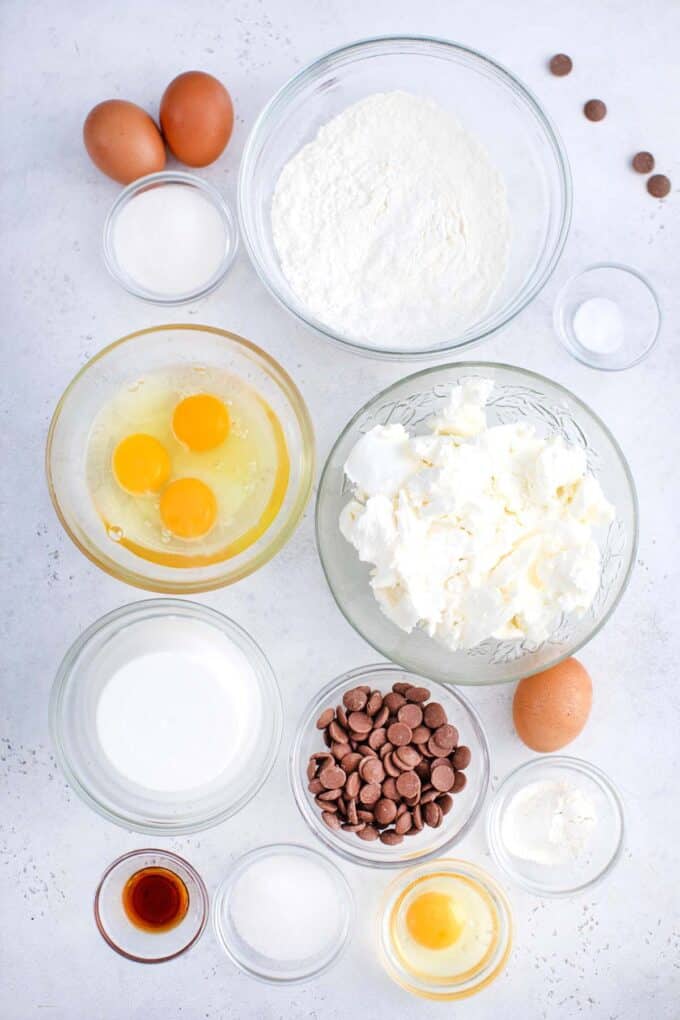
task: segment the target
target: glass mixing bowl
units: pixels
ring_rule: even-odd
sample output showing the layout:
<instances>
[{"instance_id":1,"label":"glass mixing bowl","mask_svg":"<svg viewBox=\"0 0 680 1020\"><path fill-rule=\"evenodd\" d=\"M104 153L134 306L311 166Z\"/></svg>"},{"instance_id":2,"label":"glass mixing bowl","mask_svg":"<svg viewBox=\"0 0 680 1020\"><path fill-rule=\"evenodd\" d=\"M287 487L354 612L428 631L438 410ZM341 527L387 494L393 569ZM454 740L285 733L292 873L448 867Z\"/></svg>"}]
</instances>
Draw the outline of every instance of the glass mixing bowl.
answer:
<instances>
[{"instance_id":1,"label":"glass mixing bowl","mask_svg":"<svg viewBox=\"0 0 680 1020\"><path fill-rule=\"evenodd\" d=\"M605 424L578 398L557 383L535 373L507 365L478 362L462 362L430 368L400 380L374 397L351 418L330 452L320 480L316 510L317 543L326 578L336 602L350 624L381 654L415 673L450 684L485 684L514 681L545 669L569 657L594 636L611 616L628 584L635 558L638 534L638 509L635 487L625 456ZM361 561L339 531L339 514L351 497L352 488L344 474L344 463L357 440L373 426L400 423L415 434L425 432L427 419L445 403L452 385L471 377L492 379L495 384L486 412L490 426L523 420L532 424L541 436L556 434L585 450L590 471L600 480L605 495L616 507L615 521L594 533L602 554L601 584L590 609L580 618L566 614L550 637L538 646L525 640L488 640L468 650L451 651L418 629L407 635L383 614L370 588L370 565Z\"/></svg>"},{"instance_id":2,"label":"glass mixing bowl","mask_svg":"<svg viewBox=\"0 0 680 1020\"><path fill-rule=\"evenodd\" d=\"M504 326L532 300L550 277L564 246L571 217L571 177L565 151L555 129L534 96L511 73L486 56L456 44L432 38L407 36L367 39L326 54L292 77L273 97L259 116L247 140L240 167L238 209L242 237L261 280L289 312L330 339L359 352L402 359L432 357L472 344ZM375 92L402 90L428 97L456 114L468 130L485 146L492 162L505 180L512 234L506 273L484 315L461 333L428 347L396 348L386 338L377 346L344 337L311 315L295 295L282 273L273 240L270 213L272 196L282 168L301 147L312 140L320 127L348 106Z\"/></svg>"},{"instance_id":3,"label":"glass mixing bowl","mask_svg":"<svg viewBox=\"0 0 680 1020\"><path fill-rule=\"evenodd\" d=\"M282 548L297 526L309 498L314 470L314 436L308 410L298 389L283 368L264 351L246 339L222 329L202 325L174 324L139 330L106 347L80 370L61 397L53 416L47 441L46 468L49 490L56 513L70 538L91 561L115 578L156 593L184 594L208 591L239 581L267 562ZM177 365L213 367L239 377L263 397L276 414L284 432L290 461L290 473L284 501L273 521L253 544L225 560L207 565L180 567L150 562L134 554L110 535L96 510L86 479L86 456L93 422L103 405L127 385L134 385L144 373Z\"/></svg>"},{"instance_id":4,"label":"glass mixing bowl","mask_svg":"<svg viewBox=\"0 0 680 1020\"><path fill-rule=\"evenodd\" d=\"M353 863L384 869L425 861L442 853L460 842L476 821L483 806L489 784L490 760L488 741L481 721L471 703L458 691L388 664L376 664L355 669L333 680L316 695L305 710L297 728L290 759L290 776L296 803L307 825L327 847ZM448 719L459 731L460 743L469 747L472 754L471 762L466 771L467 783L462 792L453 794L453 806L438 828L424 827L418 835L404 838L401 844L394 846L385 845L380 841L364 842L353 833L329 829L322 820L321 813L308 789L307 767L311 753L325 750L322 732L315 725L323 709L341 704L344 693L353 688L365 684L386 694L395 682L406 682L416 686L426 686L431 692L432 701L440 703L445 709Z\"/></svg>"}]
</instances>

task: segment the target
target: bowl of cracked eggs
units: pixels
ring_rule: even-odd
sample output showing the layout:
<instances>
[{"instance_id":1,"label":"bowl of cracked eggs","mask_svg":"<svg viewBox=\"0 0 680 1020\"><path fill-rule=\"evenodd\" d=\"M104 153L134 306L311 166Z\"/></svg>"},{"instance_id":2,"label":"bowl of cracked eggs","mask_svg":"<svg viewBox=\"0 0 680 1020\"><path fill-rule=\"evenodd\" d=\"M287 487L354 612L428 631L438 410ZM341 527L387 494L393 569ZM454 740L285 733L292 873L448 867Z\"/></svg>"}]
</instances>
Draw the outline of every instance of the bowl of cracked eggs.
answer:
<instances>
[{"instance_id":1,"label":"bowl of cracked eggs","mask_svg":"<svg viewBox=\"0 0 680 1020\"><path fill-rule=\"evenodd\" d=\"M320 482L316 510L317 544L332 596L350 624L382 655L412 672L450 684L484 684L514 681L550 667L575 653L607 623L628 585L637 549L638 513L635 487L625 456L605 424L582 401L559 384L535 373L499 363L462 362L431 368L402 379L373 398L346 425L329 454Z\"/></svg>"},{"instance_id":2,"label":"bowl of cracked eggs","mask_svg":"<svg viewBox=\"0 0 680 1020\"><path fill-rule=\"evenodd\" d=\"M248 340L214 327L178 324L140 330L106 347L75 376L57 405L49 431L46 454L48 484L54 507L65 530L83 553L107 573L142 589L173 594L197 593L230 584L251 573L277 553L295 529L310 495L314 466L313 431L305 403L293 381L276 361Z\"/></svg>"}]
</instances>

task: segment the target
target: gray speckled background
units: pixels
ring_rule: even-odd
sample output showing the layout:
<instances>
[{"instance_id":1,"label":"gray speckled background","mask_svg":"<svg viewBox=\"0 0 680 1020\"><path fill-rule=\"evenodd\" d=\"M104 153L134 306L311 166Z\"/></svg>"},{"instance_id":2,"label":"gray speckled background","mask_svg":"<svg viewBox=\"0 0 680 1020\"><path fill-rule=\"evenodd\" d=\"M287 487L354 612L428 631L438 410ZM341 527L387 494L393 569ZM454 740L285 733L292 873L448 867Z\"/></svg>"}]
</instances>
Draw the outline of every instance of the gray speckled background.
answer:
<instances>
[{"instance_id":1,"label":"gray speckled background","mask_svg":"<svg viewBox=\"0 0 680 1020\"><path fill-rule=\"evenodd\" d=\"M0 7L2 86L2 429L3 676L0 700L0 1015L4 1020L117 1018L227 1020L432 1018L443 1016L609 1020L673 1020L680 1015L680 769L678 475L680 469L678 291L680 205L678 40L680 8L675 0L494 1L378 0L372 3L234 0L4 1ZM256 112L289 74L327 48L368 34L408 30L452 37L488 52L515 70L538 94L562 130L573 166L576 196L574 227L559 269L541 297L503 333L477 350L479 358L524 364L554 377L576 391L606 419L628 454L640 491L642 528L639 561L630 589L611 623L581 654L596 683L591 723L570 749L611 773L626 799L628 830L624 857L608 883L581 899L545 902L510 888L518 932L508 972L478 998L450 1009L410 998L385 978L374 953L371 916L385 879L363 869L345 868L356 892L361 918L350 950L338 967L316 983L289 990L265 987L240 974L224 959L210 930L190 955L161 967L142 968L115 956L95 933L90 906L96 881L112 857L149 841L97 818L72 794L56 770L47 735L46 702L56 665L74 637L97 616L141 595L96 571L64 537L51 510L43 478L43 444L53 405L75 371L104 344L134 329L164 321L164 313L119 291L107 274L99 254L102 221L119 188L89 165L80 142L81 121L94 102L120 95L154 110L167 81L186 68L201 67L225 79L239 115L231 146L206 176L233 198L239 154ZM251 631L273 661L285 695L287 745L298 713L314 688L338 672L376 658L343 621L326 590L315 552L310 511L292 541L275 561L239 586L200 599L226 612ZM291 371L306 396L316 425L320 459L347 418L371 394L402 374L398 365L372 363L328 348L275 307L242 254L225 287L181 317L231 328L266 346ZM571 361L551 335L551 307L559 286L576 269L603 258L629 262L650 275L663 303L666 326L653 357L630 372L605 377ZM265 839L310 840L288 792L284 752L259 798L234 819L210 832L166 843L191 859L213 890L234 857ZM512 735L509 688L472 691L492 738L494 782L529 755ZM665 204L651 200L625 162L638 147L651 149L677 186ZM542 62L557 49L573 54L577 69L569 79L551 79ZM602 125L587 124L579 107L591 95L602 95L611 111ZM490 865L481 825L459 846L460 855Z\"/></svg>"}]
</instances>

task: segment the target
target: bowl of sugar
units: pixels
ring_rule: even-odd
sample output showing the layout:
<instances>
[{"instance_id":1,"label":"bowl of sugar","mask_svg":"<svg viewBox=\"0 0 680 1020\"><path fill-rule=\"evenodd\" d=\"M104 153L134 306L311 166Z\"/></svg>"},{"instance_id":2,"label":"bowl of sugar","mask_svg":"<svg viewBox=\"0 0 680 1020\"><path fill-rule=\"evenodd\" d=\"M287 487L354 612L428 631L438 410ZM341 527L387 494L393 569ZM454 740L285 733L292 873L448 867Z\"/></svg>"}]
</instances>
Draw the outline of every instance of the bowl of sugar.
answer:
<instances>
[{"instance_id":1,"label":"bowl of sugar","mask_svg":"<svg viewBox=\"0 0 680 1020\"><path fill-rule=\"evenodd\" d=\"M103 241L104 259L111 276L128 292L147 301L167 306L179 305L198 300L215 290L223 281L233 262L238 248L238 228L229 204L214 187L195 175L177 171L163 171L140 178L122 191L112 207L105 222Z\"/></svg>"}]
</instances>

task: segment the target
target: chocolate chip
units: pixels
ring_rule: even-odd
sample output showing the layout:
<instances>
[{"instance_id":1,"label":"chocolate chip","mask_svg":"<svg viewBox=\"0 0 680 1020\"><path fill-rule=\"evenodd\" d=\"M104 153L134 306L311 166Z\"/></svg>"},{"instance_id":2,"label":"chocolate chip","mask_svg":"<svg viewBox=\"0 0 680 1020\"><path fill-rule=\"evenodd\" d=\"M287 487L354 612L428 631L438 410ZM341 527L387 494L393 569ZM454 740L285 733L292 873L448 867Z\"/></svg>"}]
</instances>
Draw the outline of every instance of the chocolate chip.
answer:
<instances>
[{"instance_id":1,"label":"chocolate chip","mask_svg":"<svg viewBox=\"0 0 680 1020\"><path fill-rule=\"evenodd\" d=\"M317 799L323 802L329 802L336 801L340 799L342 795L341 789L330 789L323 792L319 794Z\"/></svg>"},{"instance_id":2,"label":"chocolate chip","mask_svg":"<svg viewBox=\"0 0 680 1020\"><path fill-rule=\"evenodd\" d=\"M350 798L355 798L358 796L361 785L360 777L357 772L354 772L348 776L344 787L346 795Z\"/></svg>"},{"instance_id":3,"label":"chocolate chip","mask_svg":"<svg viewBox=\"0 0 680 1020\"><path fill-rule=\"evenodd\" d=\"M308 785L308 789L313 795L317 795L322 792L323 792L324 788L322 782L317 778L312 779Z\"/></svg>"},{"instance_id":4,"label":"chocolate chip","mask_svg":"<svg viewBox=\"0 0 680 1020\"><path fill-rule=\"evenodd\" d=\"M365 692L359 688L354 688L344 693L342 701L344 705L349 712L359 712L363 710L367 702L367 697Z\"/></svg>"},{"instance_id":5,"label":"chocolate chip","mask_svg":"<svg viewBox=\"0 0 680 1020\"><path fill-rule=\"evenodd\" d=\"M441 825L443 816L441 809L435 802L429 802L424 809L424 818L427 825L433 828L437 828Z\"/></svg>"},{"instance_id":6,"label":"chocolate chip","mask_svg":"<svg viewBox=\"0 0 680 1020\"><path fill-rule=\"evenodd\" d=\"M435 790L441 792L447 792L453 787L455 779L454 769L446 765L440 765L432 770L431 777L432 784Z\"/></svg>"},{"instance_id":7,"label":"chocolate chip","mask_svg":"<svg viewBox=\"0 0 680 1020\"><path fill-rule=\"evenodd\" d=\"M376 821L382 825L388 825L396 818L397 812L397 808L394 800L383 798L376 803L374 810L374 814Z\"/></svg>"},{"instance_id":8,"label":"chocolate chip","mask_svg":"<svg viewBox=\"0 0 680 1020\"><path fill-rule=\"evenodd\" d=\"M400 708L405 704L405 699L403 695L394 691L387 694L384 699L384 705L388 710L390 712L396 714Z\"/></svg>"},{"instance_id":9,"label":"chocolate chip","mask_svg":"<svg viewBox=\"0 0 680 1020\"><path fill-rule=\"evenodd\" d=\"M346 730L348 729L347 716L343 706L339 705L335 709L336 718L340 725Z\"/></svg>"},{"instance_id":10,"label":"chocolate chip","mask_svg":"<svg viewBox=\"0 0 680 1020\"><path fill-rule=\"evenodd\" d=\"M323 821L329 829L334 830L340 829L341 825L340 819L338 818L337 814L326 811L324 811L321 816Z\"/></svg>"},{"instance_id":11,"label":"chocolate chip","mask_svg":"<svg viewBox=\"0 0 680 1020\"><path fill-rule=\"evenodd\" d=\"M366 711L369 716L373 717L380 709L382 707L383 701L382 695L377 691L373 691L368 700L366 707Z\"/></svg>"},{"instance_id":12,"label":"chocolate chip","mask_svg":"<svg viewBox=\"0 0 680 1020\"><path fill-rule=\"evenodd\" d=\"M387 731L388 740L396 747L404 746L410 742L412 737L412 732L409 726L402 722L398 722L391 724Z\"/></svg>"},{"instance_id":13,"label":"chocolate chip","mask_svg":"<svg viewBox=\"0 0 680 1020\"><path fill-rule=\"evenodd\" d=\"M396 783L394 778L390 776L383 781L381 789L383 797L387 798L394 801L398 801L400 797L396 787Z\"/></svg>"},{"instance_id":14,"label":"chocolate chip","mask_svg":"<svg viewBox=\"0 0 680 1020\"><path fill-rule=\"evenodd\" d=\"M369 784L381 784L385 777L385 772L382 762L377 758L365 758L359 766L359 776Z\"/></svg>"},{"instance_id":15,"label":"chocolate chip","mask_svg":"<svg viewBox=\"0 0 680 1020\"><path fill-rule=\"evenodd\" d=\"M381 728L374 729L369 736L368 741L369 746L374 750L379 750L387 741L386 731L384 727L379 727Z\"/></svg>"},{"instance_id":16,"label":"chocolate chip","mask_svg":"<svg viewBox=\"0 0 680 1020\"><path fill-rule=\"evenodd\" d=\"M454 805L454 800L451 794L442 794L437 803L441 809L441 815L448 815Z\"/></svg>"},{"instance_id":17,"label":"chocolate chip","mask_svg":"<svg viewBox=\"0 0 680 1020\"><path fill-rule=\"evenodd\" d=\"M417 703L422 703L427 701L430 697L430 692L427 688L418 686L409 686L404 695L407 701Z\"/></svg>"},{"instance_id":18,"label":"chocolate chip","mask_svg":"<svg viewBox=\"0 0 680 1020\"><path fill-rule=\"evenodd\" d=\"M411 814L407 810L398 817L395 823L395 830L398 834L403 835L411 829L413 825L413 820Z\"/></svg>"},{"instance_id":19,"label":"chocolate chip","mask_svg":"<svg viewBox=\"0 0 680 1020\"><path fill-rule=\"evenodd\" d=\"M394 762L393 753L388 754L382 759L385 770L388 775L396 779L401 773L401 771Z\"/></svg>"},{"instance_id":20,"label":"chocolate chip","mask_svg":"<svg viewBox=\"0 0 680 1020\"><path fill-rule=\"evenodd\" d=\"M316 728L323 730L333 721L335 713L331 707L322 712L316 722Z\"/></svg>"},{"instance_id":21,"label":"chocolate chip","mask_svg":"<svg viewBox=\"0 0 680 1020\"><path fill-rule=\"evenodd\" d=\"M348 738L348 734L340 725L337 721L333 720L328 727L329 734L334 742L339 743L345 743Z\"/></svg>"},{"instance_id":22,"label":"chocolate chip","mask_svg":"<svg viewBox=\"0 0 680 1020\"><path fill-rule=\"evenodd\" d=\"M645 151L640 151L632 158L632 166L637 173L646 174L650 173L654 170L655 162L653 155L649 152Z\"/></svg>"},{"instance_id":23,"label":"chocolate chip","mask_svg":"<svg viewBox=\"0 0 680 1020\"><path fill-rule=\"evenodd\" d=\"M372 720L366 713L359 711L352 711L348 718L348 725L353 732L362 736L369 733L372 729Z\"/></svg>"},{"instance_id":24,"label":"chocolate chip","mask_svg":"<svg viewBox=\"0 0 680 1020\"><path fill-rule=\"evenodd\" d=\"M359 764L362 759L362 755L356 752L351 752L342 759L340 763L344 771L348 774L357 770Z\"/></svg>"},{"instance_id":25,"label":"chocolate chip","mask_svg":"<svg viewBox=\"0 0 680 1020\"><path fill-rule=\"evenodd\" d=\"M331 752L337 761L342 761L342 759L351 753L351 749L349 743L333 743L331 746Z\"/></svg>"},{"instance_id":26,"label":"chocolate chip","mask_svg":"<svg viewBox=\"0 0 680 1020\"><path fill-rule=\"evenodd\" d=\"M397 682L392 685L392 691L401 695L404 696L406 692L410 689L412 685L406 682Z\"/></svg>"},{"instance_id":27,"label":"chocolate chip","mask_svg":"<svg viewBox=\"0 0 680 1020\"><path fill-rule=\"evenodd\" d=\"M452 757L453 764L456 770L462 770L468 767L471 760L471 752L468 746L462 745L457 748Z\"/></svg>"},{"instance_id":28,"label":"chocolate chip","mask_svg":"<svg viewBox=\"0 0 680 1020\"><path fill-rule=\"evenodd\" d=\"M398 710L397 717L400 722L404 723L412 730L421 725L423 718L423 712L419 705L414 703L407 703Z\"/></svg>"},{"instance_id":29,"label":"chocolate chip","mask_svg":"<svg viewBox=\"0 0 680 1020\"><path fill-rule=\"evenodd\" d=\"M587 119L593 122L598 122L604 119L607 113L607 108L605 103L598 99L591 99L585 103L583 110Z\"/></svg>"},{"instance_id":30,"label":"chocolate chip","mask_svg":"<svg viewBox=\"0 0 680 1020\"><path fill-rule=\"evenodd\" d=\"M357 832L359 838L365 841L373 841L379 838L379 834L377 829L368 823L363 829Z\"/></svg>"},{"instance_id":31,"label":"chocolate chip","mask_svg":"<svg viewBox=\"0 0 680 1020\"><path fill-rule=\"evenodd\" d=\"M422 760L419 752L411 745L407 745L397 749L394 756L395 764L402 763L409 769L414 769Z\"/></svg>"},{"instance_id":32,"label":"chocolate chip","mask_svg":"<svg viewBox=\"0 0 680 1020\"><path fill-rule=\"evenodd\" d=\"M437 799L439 792L433 788L430 788L422 793L420 797L420 803L423 807L427 804Z\"/></svg>"},{"instance_id":33,"label":"chocolate chip","mask_svg":"<svg viewBox=\"0 0 680 1020\"><path fill-rule=\"evenodd\" d=\"M381 798L381 786L377 783L368 783L362 787L359 794L359 800L363 805L372 807Z\"/></svg>"},{"instance_id":34,"label":"chocolate chip","mask_svg":"<svg viewBox=\"0 0 680 1020\"><path fill-rule=\"evenodd\" d=\"M362 822L358 823L343 823L341 827L343 831L354 833L360 833L365 827L366 823Z\"/></svg>"},{"instance_id":35,"label":"chocolate chip","mask_svg":"<svg viewBox=\"0 0 680 1020\"><path fill-rule=\"evenodd\" d=\"M415 772L407 771L399 775L396 780L396 787L401 796L407 799L415 798L419 795L421 788L421 783L420 779Z\"/></svg>"},{"instance_id":36,"label":"chocolate chip","mask_svg":"<svg viewBox=\"0 0 680 1020\"><path fill-rule=\"evenodd\" d=\"M549 68L551 73L556 76L560 77L568 75L571 71L573 67L573 63L570 57L565 54L560 53L554 55L549 62Z\"/></svg>"},{"instance_id":37,"label":"chocolate chip","mask_svg":"<svg viewBox=\"0 0 680 1020\"><path fill-rule=\"evenodd\" d=\"M452 788L452 792L457 793L463 790L467 783L467 778L464 772L458 770L455 774L453 787Z\"/></svg>"},{"instance_id":38,"label":"chocolate chip","mask_svg":"<svg viewBox=\"0 0 680 1020\"><path fill-rule=\"evenodd\" d=\"M444 724L437 729L433 734L433 738L439 746L451 751L457 745L459 736L457 729L453 726L449 724Z\"/></svg>"},{"instance_id":39,"label":"chocolate chip","mask_svg":"<svg viewBox=\"0 0 680 1020\"><path fill-rule=\"evenodd\" d=\"M347 819L350 824L356 825L359 821L358 816L356 799L352 797L347 803Z\"/></svg>"},{"instance_id":40,"label":"chocolate chip","mask_svg":"<svg viewBox=\"0 0 680 1020\"><path fill-rule=\"evenodd\" d=\"M379 748L379 754L380 758L384 760L385 756L391 752L394 749L392 744L388 740Z\"/></svg>"},{"instance_id":41,"label":"chocolate chip","mask_svg":"<svg viewBox=\"0 0 680 1020\"><path fill-rule=\"evenodd\" d=\"M403 836L395 831L397 830L389 830L380 834L380 838L383 843L390 846L394 846L403 842Z\"/></svg>"},{"instance_id":42,"label":"chocolate chip","mask_svg":"<svg viewBox=\"0 0 680 1020\"><path fill-rule=\"evenodd\" d=\"M424 825L422 814L422 810L419 803L414 808L412 813L413 823L414 828L419 831L423 829Z\"/></svg>"},{"instance_id":43,"label":"chocolate chip","mask_svg":"<svg viewBox=\"0 0 680 1020\"><path fill-rule=\"evenodd\" d=\"M660 174L655 174L648 179L647 184L647 190L654 198L663 198L667 196L671 189L671 181L667 176Z\"/></svg>"},{"instance_id":44,"label":"chocolate chip","mask_svg":"<svg viewBox=\"0 0 680 1020\"><path fill-rule=\"evenodd\" d=\"M373 820L373 815L372 811L364 809L357 809L357 813L358 819L365 822L370 824Z\"/></svg>"},{"instance_id":45,"label":"chocolate chip","mask_svg":"<svg viewBox=\"0 0 680 1020\"><path fill-rule=\"evenodd\" d=\"M440 746L433 735L428 742L427 746L431 756L435 758L446 758L449 754L451 748L448 748Z\"/></svg>"},{"instance_id":46,"label":"chocolate chip","mask_svg":"<svg viewBox=\"0 0 680 1020\"><path fill-rule=\"evenodd\" d=\"M319 779L326 790L331 790L340 788L344 785L346 778L346 774L343 769L338 766L327 766L319 773Z\"/></svg>"},{"instance_id":47,"label":"chocolate chip","mask_svg":"<svg viewBox=\"0 0 680 1020\"><path fill-rule=\"evenodd\" d=\"M431 733L430 729L427 726L421 725L415 728L412 733L412 741L417 744L426 743L430 739Z\"/></svg>"},{"instance_id":48,"label":"chocolate chip","mask_svg":"<svg viewBox=\"0 0 680 1020\"><path fill-rule=\"evenodd\" d=\"M382 706L373 718L373 727L380 728L384 727L389 718L390 713L386 705Z\"/></svg>"},{"instance_id":49,"label":"chocolate chip","mask_svg":"<svg viewBox=\"0 0 680 1020\"><path fill-rule=\"evenodd\" d=\"M308 780L312 780L316 775L317 769L317 765L315 760L310 760L307 766L306 772Z\"/></svg>"},{"instance_id":50,"label":"chocolate chip","mask_svg":"<svg viewBox=\"0 0 680 1020\"><path fill-rule=\"evenodd\" d=\"M436 729L447 722L447 715L440 703L432 702L424 708L424 720L426 725L432 729Z\"/></svg>"}]
</instances>

